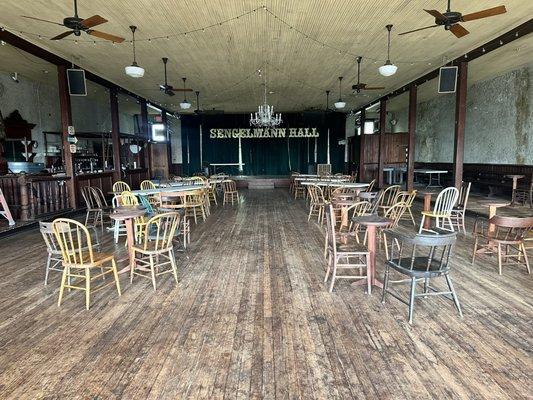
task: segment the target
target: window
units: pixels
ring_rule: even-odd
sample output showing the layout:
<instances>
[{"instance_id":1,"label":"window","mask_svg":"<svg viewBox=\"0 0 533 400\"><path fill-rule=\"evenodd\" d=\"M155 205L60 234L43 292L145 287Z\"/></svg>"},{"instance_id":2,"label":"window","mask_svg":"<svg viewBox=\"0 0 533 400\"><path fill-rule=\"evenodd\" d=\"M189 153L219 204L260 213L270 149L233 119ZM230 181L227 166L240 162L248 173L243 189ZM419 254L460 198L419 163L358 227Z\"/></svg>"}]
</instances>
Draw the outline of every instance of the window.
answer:
<instances>
[{"instance_id":1,"label":"window","mask_svg":"<svg viewBox=\"0 0 533 400\"><path fill-rule=\"evenodd\" d=\"M152 127L152 140L156 142L164 142L167 140L166 133L165 125L163 124L157 123L159 124L153 124Z\"/></svg>"}]
</instances>

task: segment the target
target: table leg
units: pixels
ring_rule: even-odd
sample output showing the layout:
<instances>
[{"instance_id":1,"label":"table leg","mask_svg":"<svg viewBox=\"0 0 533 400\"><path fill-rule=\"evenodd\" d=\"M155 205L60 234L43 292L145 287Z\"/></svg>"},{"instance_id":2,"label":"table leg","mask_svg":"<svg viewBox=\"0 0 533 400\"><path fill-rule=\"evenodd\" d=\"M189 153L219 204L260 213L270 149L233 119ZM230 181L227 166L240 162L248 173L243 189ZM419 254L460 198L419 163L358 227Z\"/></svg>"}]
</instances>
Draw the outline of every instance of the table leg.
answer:
<instances>
[{"instance_id":1,"label":"table leg","mask_svg":"<svg viewBox=\"0 0 533 400\"><path fill-rule=\"evenodd\" d=\"M120 274L128 272L133 268L134 258L132 249L134 245L135 238L133 222L133 219L126 219L124 222L126 227L127 237L128 262L128 265L122 269L118 273Z\"/></svg>"},{"instance_id":2,"label":"table leg","mask_svg":"<svg viewBox=\"0 0 533 400\"><path fill-rule=\"evenodd\" d=\"M341 226L348 226L348 214L347 209L349 209L345 206L342 206L341 209Z\"/></svg>"},{"instance_id":3,"label":"table leg","mask_svg":"<svg viewBox=\"0 0 533 400\"><path fill-rule=\"evenodd\" d=\"M496 207L493 206L489 206L489 220L494 216L496 215ZM488 230L489 234L493 234L494 233L496 228L494 224L490 223L489 222Z\"/></svg>"},{"instance_id":4,"label":"table leg","mask_svg":"<svg viewBox=\"0 0 533 400\"><path fill-rule=\"evenodd\" d=\"M513 177L512 190L512 197L511 206L514 206L515 202L515 199L514 192L517 187L517 182L518 178L517 177Z\"/></svg>"},{"instance_id":5,"label":"table leg","mask_svg":"<svg viewBox=\"0 0 533 400\"><path fill-rule=\"evenodd\" d=\"M369 259L368 274L370 274L370 280L372 286L376 286L382 288L383 284L375 277L376 265L376 226L372 225L367 225L367 245L369 253ZM355 282L354 281L354 285L366 285L366 279L362 279Z\"/></svg>"},{"instance_id":6,"label":"table leg","mask_svg":"<svg viewBox=\"0 0 533 400\"><path fill-rule=\"evenodd\" d=\"M429 193L425 193L424 196L424 201L423 210L426 211L430 211L431 209L431 194ZM424 229L430 229L431 225L431 219L429 218L424 218Z\"/></svg>"}]
</instances>

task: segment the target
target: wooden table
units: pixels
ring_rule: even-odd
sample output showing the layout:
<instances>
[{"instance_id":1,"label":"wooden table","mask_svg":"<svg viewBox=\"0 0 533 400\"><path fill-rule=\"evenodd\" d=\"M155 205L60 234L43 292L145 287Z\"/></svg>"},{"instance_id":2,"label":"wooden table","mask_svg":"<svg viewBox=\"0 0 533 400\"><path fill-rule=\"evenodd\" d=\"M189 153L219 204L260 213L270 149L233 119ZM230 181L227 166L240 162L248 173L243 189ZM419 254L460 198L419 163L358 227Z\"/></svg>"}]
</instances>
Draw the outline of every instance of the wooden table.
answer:
<instances>
[{"instance_id":1,"label":"wooden table","mask_svg":"<svg viewBox=\"0 0 533 400\"><path fill-rule=\"evenodd\" d=\"M114 212L110 213L110 218L116 221L122 222L126 225L127 241L127 246L128 250L129 260L128 266L122 269L118 272L119 274L123 273L128 272L133 268L134 262L134 257L132 249L135 243L134 220L137 217L143 216L146 212L145 208L141 208L138 206L122 206L114 209Z\"/></svg>"},{"instance_id":2,"label":"wooden table","mask_svg":"<svg viewBox=\"0 0 533 400\"><path fill-rule=\"evenodd\" d=\"M431 211L431 199L432 195L436 193L436 192L428 190L424 191L420 191L424 195L423 210L424 211ZM425 218L424 225L424 229L430 229L431 225L431 218Z\"/></svg>"},{"instance_id":3,"label":"wooden table","mask_svg":"<svg viewBox=\"0 0 533 400\"><path fill-rule=\"evenodd\" d=\"M484 201L480 201L480 204L485 207L488 207L489 211L489 221L492 217L496 215L496 212L497 208L508 206L510 205L510 202L506 201L496 200L488 200ZM495 229L495 226L489 222L488 230L489 233L494 233Z\"/></svg>"},{"instance_id":4,"label":"wooden table","mask_svg":"<svg viewBox=\"0 0 533 400\"><path fill-rule=\"evenodd\" d=\"M424 174L429 175L429 180L428 184L425 188L438 187L442 187L440 180L440 178L441 174L445 174L449 172L447 170L443 170L421 169L415 169L414 172L416 174ZM437 179L433 178L433 175L437 175ZM434 180L436 180L436 184L432 184Z\"/></svg>"},{"instance_id":5,"label":"wooden table","mask_svg":"<svg viewBox=\"0 0 533 400\"><path fill-rule=\"evenodd\" d=\"M334 207L336 206L340 208L341 212L341 227L344 226L348 226L349 221L348 220L348 208L353 205L357 203L357 200L353 199L355 200L333 200L332 203Z\"/></svg>"},{"instance_id":6,"label":"wooden table","mask_svg":"<svg viewBox=\"0 0 533 400\"><path fill-rule=\"evenodd\" d=\"M373 214L371 215L357 216L352 218L353 222L367 227L367 246L370 254L369 261L368 272L370 275L371 285L382 288L383 286L382 282L378 281L375 276L376 252L376 231L377 227L385 227L391 224L393 220ZM355 285L366 284L366 280L360 280L354 283Z\"/></svg>"}]
</instances>

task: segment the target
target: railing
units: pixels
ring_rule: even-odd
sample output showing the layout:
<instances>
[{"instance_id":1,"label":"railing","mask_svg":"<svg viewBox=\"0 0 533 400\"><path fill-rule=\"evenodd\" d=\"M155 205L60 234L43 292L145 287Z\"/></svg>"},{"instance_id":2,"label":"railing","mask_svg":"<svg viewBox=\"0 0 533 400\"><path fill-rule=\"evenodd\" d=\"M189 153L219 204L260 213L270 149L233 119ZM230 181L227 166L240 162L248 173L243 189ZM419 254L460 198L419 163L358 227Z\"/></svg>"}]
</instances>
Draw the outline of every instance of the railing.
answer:
<instances>
[{"instance_id":1,"label":"railing","mask_svg":"<svg viewBox=\"0 0 533 400\"><path fill-rule=\"evenodd\" d=\"M14 218L24 221L37 219L44 216L49 215L56 214L70 210L68 187L66 183L70 178L68 177L58 177L19 174L9 175L0 176L0 185Z\"/></svg>"}]
</instances>

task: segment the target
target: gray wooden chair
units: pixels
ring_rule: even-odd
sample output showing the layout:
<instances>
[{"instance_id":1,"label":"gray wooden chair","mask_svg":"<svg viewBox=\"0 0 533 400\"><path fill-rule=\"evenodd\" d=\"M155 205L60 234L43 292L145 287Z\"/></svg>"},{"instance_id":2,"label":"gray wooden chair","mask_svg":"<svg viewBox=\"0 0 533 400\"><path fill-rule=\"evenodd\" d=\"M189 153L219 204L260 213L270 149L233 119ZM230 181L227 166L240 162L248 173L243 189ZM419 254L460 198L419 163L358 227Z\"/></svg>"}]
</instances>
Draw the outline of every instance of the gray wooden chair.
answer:
<instances>
[{"instance_id":1,"label":"gray wooden chair","mask_svg":"<svg viewBox=\"0 0 533 400\"><path fill-rule=\"evenodd\" d=\"M463 314L449 275L450 271L450 259L457 234L441 231L431 234L404 234L391 230L384 231L386 240L390 240L390 249L385 266L385 272L382 296L382 303L385 303L386 293L391 295L409 306L408 323L412 324L415 299L435 295L442 295L453 301L461 318ZM410 297L407 301L388 287L392 284L405 284L410 283ZM440 291L429 285L430 279L445 277L448 290ZM393 281L390 279L391 269L408 278ZM422 293L416 294L416 287L418 282L423 282L424 288Z\"/></svg>"}]
</instances>

